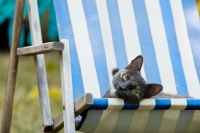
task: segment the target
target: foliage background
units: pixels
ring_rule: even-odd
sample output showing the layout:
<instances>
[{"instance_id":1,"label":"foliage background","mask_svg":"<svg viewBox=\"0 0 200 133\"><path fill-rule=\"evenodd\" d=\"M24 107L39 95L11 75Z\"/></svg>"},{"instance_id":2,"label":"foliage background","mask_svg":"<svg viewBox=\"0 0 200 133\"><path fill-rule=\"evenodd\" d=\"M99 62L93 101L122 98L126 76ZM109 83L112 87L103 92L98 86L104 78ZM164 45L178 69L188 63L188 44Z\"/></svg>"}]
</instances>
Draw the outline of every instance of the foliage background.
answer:
<instances>
[{"instance_id":1,"label":"foliage background","mask_svg":"<svg viewBox=\"0 0 200 133\"><path fill-rule=\"evenodd\" d=\"M55 13L52 0L37 0L38 4L38 9L40 17L41 23L43 40L46 41L52 40L56 40L58 39L57 30ZM13 23L14 17L15 4L16 0L0 0L0 25L1 25L6 22L8 25L7 31L6 31L8 35L8 44L9 48L11 44ZM28 20L28 11L27 0L24 0L24 8L23 12L24 22L22 28L21 36L20 41L20 46L29 45L31 45L31 38Z\"/></svg>"},{"instance_id":2,"label":"foliage background","mask_svg":"<svg viewBox=\"0 0 200 133\"><path fill-rule=\"evenodd\" d=\"M34 133L39 131L42 127L42 120L40 115L39 98L38 100L37 90L37 86L36 71L33 57L29 56L19 57L18 68L17 78L14 99L13 114L10 133ZM45 57L47 74L48 82L49 89L51 94L50 93L51 107L52 117L55 118L62 110L62 100L61 93L60 72L59 57L58 53L52 53L50 54L46 54ZM0 120L3 120L2 119L3 107L7 80L7 76L9 60L9 51L0 50L0 62L1 60L0 69ZM0 127L1 125L1 121L0 122Z\"/></svg>"}]
</instances>

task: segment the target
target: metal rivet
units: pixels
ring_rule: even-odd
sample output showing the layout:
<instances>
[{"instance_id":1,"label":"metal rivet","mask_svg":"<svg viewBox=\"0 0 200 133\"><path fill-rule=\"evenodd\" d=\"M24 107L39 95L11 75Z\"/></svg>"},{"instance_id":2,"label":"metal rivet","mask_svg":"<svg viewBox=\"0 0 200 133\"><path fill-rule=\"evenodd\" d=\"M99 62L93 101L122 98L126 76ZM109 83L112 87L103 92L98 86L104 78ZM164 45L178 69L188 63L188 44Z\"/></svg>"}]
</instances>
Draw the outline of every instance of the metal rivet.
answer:
<instances>
[{"instance_id":1,"label":"metal rivet","mask_svg":"<svg viewBox=\"0 0 200 133\"><path fill-rule=\"evenodd\" d=\"M45 45L46 49L48 46L49 45Z\"/></svg>"},{"instance_id":2,"label":"metal rivet","mask_svg":"<svg viewBox=\"0 0 200 133\"><path fill-rule=\"evenodd\" d=\"M65 110L65 105L63 105L63 110Z\"/></svg>"},{"instance_id":3,"label":"metal rivet","mask_svg":"<svg viewBox=\"0 0 200 133\"><path fill-rule=\"evenodd\" d=\"M20 49L21 54L22 53L22 49Z\"/></svg>"}]
</instances>

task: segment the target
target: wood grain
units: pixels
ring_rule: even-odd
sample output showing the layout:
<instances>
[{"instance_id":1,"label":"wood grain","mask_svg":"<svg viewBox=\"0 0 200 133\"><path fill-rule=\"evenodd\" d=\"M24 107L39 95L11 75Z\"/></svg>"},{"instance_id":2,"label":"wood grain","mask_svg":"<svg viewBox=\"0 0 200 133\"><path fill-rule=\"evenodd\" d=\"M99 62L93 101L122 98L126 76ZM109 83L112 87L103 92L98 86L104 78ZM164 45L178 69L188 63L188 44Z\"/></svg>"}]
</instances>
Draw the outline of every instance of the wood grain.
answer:
<instances>
[{"instance_id":1,"label":"wood grain","mask_svg":"<svg viewBox=\"0 0 200 133\"><path fill-rule=\"evenodd\" d=\"M50 42L46 43L43 43L45 44L31 46L20 48L17 49L17 55L22 56L27 56L39 54L42 54L50 52L60 51L64 50L64 44L61 42Z\"/></svg>"}]
</instances>

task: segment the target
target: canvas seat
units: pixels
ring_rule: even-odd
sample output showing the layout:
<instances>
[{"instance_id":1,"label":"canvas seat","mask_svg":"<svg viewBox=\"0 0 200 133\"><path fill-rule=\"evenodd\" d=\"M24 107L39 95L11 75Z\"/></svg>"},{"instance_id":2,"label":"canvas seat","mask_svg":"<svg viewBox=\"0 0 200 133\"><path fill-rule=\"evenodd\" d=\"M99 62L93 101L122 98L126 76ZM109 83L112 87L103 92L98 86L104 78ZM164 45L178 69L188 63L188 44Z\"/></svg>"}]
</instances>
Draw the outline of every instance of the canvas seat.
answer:
<instances>
[{"instance_id":1,"label":"canvas seat","mask_svg":"<svg viewBox=\"0 0 200 133\"><path fill-rule=\"evenodd\" d=\"M73 93L74 101L86 93L91 93L94 98L90 107L81 114L82 118L78 117L81 121L77 127L77 131L92 133L101 133L118 132L122 133L129 132L185 132L196 133L200 132L200 83L199 85L200 77L200 25L199 16L195 0L100 0L86 0L82 1L78 0L53 0L54 4L60 41L67 39L69 43L71 65ZM143 55L144 59L144 64L142 68L142 75L148 83L157 83L163 85L163 93L187 95L192 96L194 99L153 98L144 100L137 104L133 105L127 103L120 99L112 98L100 98L112 84L112 69L117 67L121 69L125 67L138 55Z\"/></svg>"}]
</instances>

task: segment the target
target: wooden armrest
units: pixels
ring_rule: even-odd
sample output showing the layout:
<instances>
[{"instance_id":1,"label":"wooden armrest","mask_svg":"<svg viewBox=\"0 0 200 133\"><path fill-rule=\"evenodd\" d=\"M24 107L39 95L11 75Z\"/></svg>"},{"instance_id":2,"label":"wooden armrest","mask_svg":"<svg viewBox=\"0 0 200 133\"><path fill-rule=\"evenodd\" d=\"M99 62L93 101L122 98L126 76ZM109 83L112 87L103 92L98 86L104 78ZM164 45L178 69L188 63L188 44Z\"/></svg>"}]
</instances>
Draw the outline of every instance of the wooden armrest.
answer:
<instances>
[{"instance_id":1,"label":"wooden armrest","mask_svg":"<svg viewBox=\"0 0 200 133\"><path fill-rule=\"evenodd\" d=\"M79 98L75 101L75 117L76 117L82 113L90 107L93 103L93 95L91 93L87 93L85 94Z\"/></svg>"},{"instance_id":2,"label":"wooden armrest","mask_svg":"<svg viewBox=\"0 0 200 133\"><path fill-rule=\"evenodd\" d=\"M22 56L34 55L38 54L42 54L50 52L58 51L62 51L64 48L64 44L61 42L47 42L49 43L45 43L40 45L29 46L21 48L18 48L17 51L17 55Z\"/></svg>"}]
</instances>

